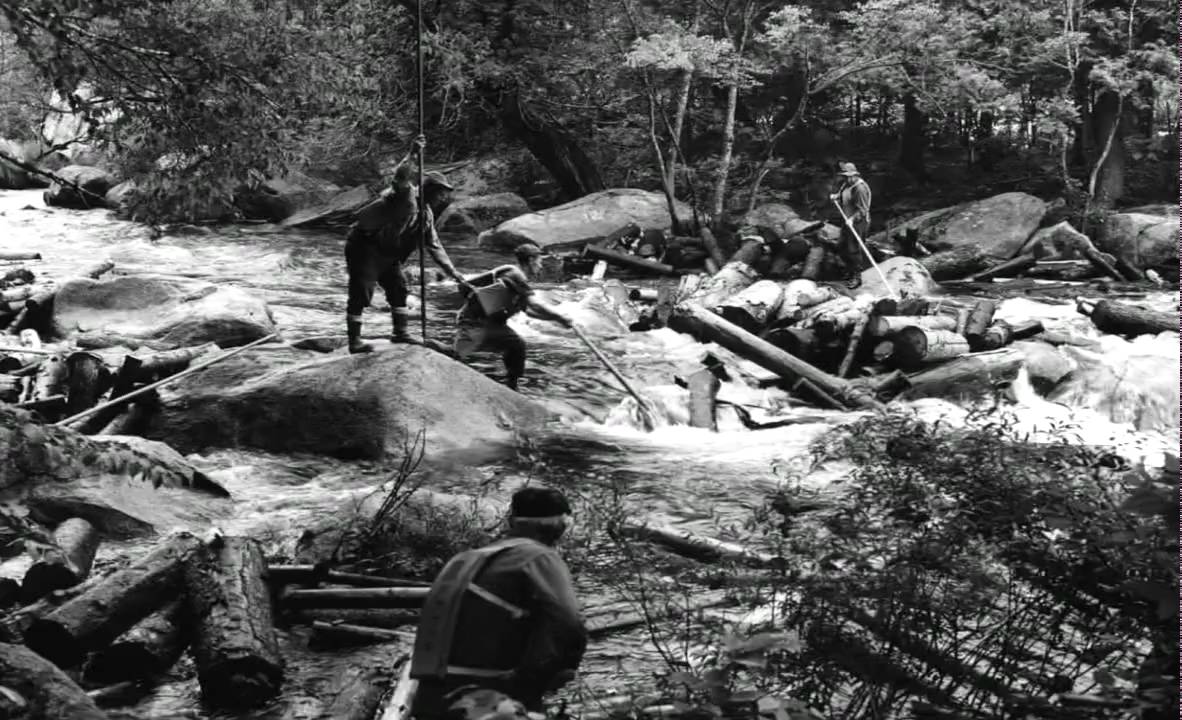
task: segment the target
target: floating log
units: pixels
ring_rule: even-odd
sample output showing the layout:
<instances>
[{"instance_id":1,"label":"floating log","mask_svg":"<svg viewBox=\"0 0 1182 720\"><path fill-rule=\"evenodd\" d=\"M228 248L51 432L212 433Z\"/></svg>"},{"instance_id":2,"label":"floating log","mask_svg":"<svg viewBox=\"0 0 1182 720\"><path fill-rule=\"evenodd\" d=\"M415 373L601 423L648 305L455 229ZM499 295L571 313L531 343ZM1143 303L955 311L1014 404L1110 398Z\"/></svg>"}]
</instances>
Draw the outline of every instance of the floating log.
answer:
<instances>
[{"instance_id":1,"label":"floating log","mask_svg":"<svg viewBox=\"0 0 1182 720\"><path fill-rule=\"evenodd\" d=\"M1012 277L1017 276L1035 265L1038 261L1033 254L1023 254L974 274L965 279L970 282L984 282L999 277Z\"/></svg>"},{"instance_id":2,"label":"floating log","mask_svg":"<svg viewBox=\"0 0 1182 720\"><path fill-rule=\"evenodd\" d=\"M675 275L680 274L673 266L653 260L632 255L591 245L586 245L583 251L584 255L604 261L619 267L644 273L652 273L664 275Z\"/></svg>"},{"instance_id":3,"label":"floating log","mask_svg":"<svg viewBox=\"0 0 1182 720\"><path fill-rule=\"evenodd\" d=\"M971 244L958 247L954 249L935 253L919 259L919 263L928 271L932 278L937 281L956 280L978 273L997 263L997 259L980 246L975 244Z\"/></svg>"},{"instance_id":4,"label":"floating log","mask_svg":"<svg viewBox=\"0 0 1182 720\"><path fill-rule=\"evenodd\" d=\"M852 366L861 343L862 339L865 334L866 327L871 317L870 313L864 313L859 319L851 332L847 349L838 371L837 375L842 378L847 377Z\"/></svg>"},{"instance_id":5,"label":"floating log","mask_svg":"<svg viewBox=\"0 0 1182 720\"><path fill-rule=\"evenodd\" d=\"M690 375L687 383L690 397L689 404L690 414L689 423L691 427L708 429L712 431L717 431L716 411L716 399L718 391L721 385L721 381L714 372L709 369L704 368Z\"/></svg>"},{"instance_id":6,"label":"floating log","mask_svg":"<svg viewBox=\"0 0 1182 720\"><path fill-rule=\"evenodd\" d=\"M880 316L872 317L867 324L867 334L871 337L879 338L889 336L908 327L916 327L933 330L954 330L956 323L954 318L944 315L915 315L913 316Z\"/></svg>"},{"instance_id":7,"label":"floating log","mask_svg":"<svg viewBox=\"0 0 1182 720\"><path fill-rule=\"evenodd\" d=\"M268 565L266 573L267 580L277 585L295 584L310 585L325 583L379 588L386 587L429 587L429 583L413 580L331 570L325 565Z\"/></svg>"},{"instance_id":8,"label":"floating log","mask_svg":"<svg viewBox=\"0 0 1182 720\"><path fill-rule=\"evenodd\" d=\"M758 567L772 567L782 562L782 559L769 554L750 550L737 544L699 535L671 527L640 525L625 523L619 527L620 534L661 545L684 557L704 562L735 561L747 566Z\"/></svg>"},{"instance_id":9,"label":"floating log","mask_svg":"<svg viewBox=\"0 0 1182 720\"><path fill-rule=\"evenodd\" d=\"M950 361L908 376L911 387L905 394L906 398L933 397L951 397L961 393L979 393L1000 384L1010 383L1015 379L1024 362L1024 356L1020 351L1008 349L964 355Z\"/></svg>"},{"instance_id":10,"label":"floating log","mask_svg":"<svg viewBox=\"0 0 1182 720\"><path fill-rule=\"evenodd\" d=\"M83 690L61 670L43 657L27 648L19 645L0 644L0 681L5 692L0 698L10 704L6 716L14 719L47 720L107 720L107 716Z\"/></svg>"},{"instance_id":11,"label":"floating log","mask_svg":"<svg viewBox=\"0 0 1182 720\"><path fill-rule=\"evenodd\" d=\"M341 623L375 628L396 629L417 623L420 613L416 610L396 610L363 608L343 609L328 609L310 608L287 613L286 617L294 624L311 624L317 621L332 623Z\"/></svg>"},{"instance_id":12,"label":"floating log","mask_svg":"<svg viewBox=\"0 0 1182 720\"><path fill-rule=\"evenodd\" d=\"M588 636L593 639L598 639L646 625L651 622L668 619L715 608L732 605L733 601L724 595L716 595L712 593L701 593L710 596L682 607L659 604L649 609L648 613L635 611L633 603L627 603L618 611L613 610L589 612L586 621Z\"/></svg>"},{"instance_id":13,"label":"floating log","mask_svg":"<svg viewBox=\"0 0 1182 720\"><path fill-rule=\"evenodd\" d=\"M204 701L221 708L242 708L253 707L276 696L283 682L284 668L274 627L269 592L263 577L266 567L261 549L253 539L239 537L217 537L206 547L188 557L184 567L184 581L188 610L193 623L192 652Z\"/></svg>"},{"instance_id":14,"label":"floating log","mask_svg":"<svg viewBox=\"0 0 1182 720\"><path fill-rule=\"evenodd\" d=\"M800 274L803 279L815 280L820 277L827 255L827 250L822 244L814 244L810 248L805 258Z\"/></svg>"},{"instance_id":15,"label":"floating log","mask_svg":"<svg viewBox=\"0 0 1182 720\"><path fill-rule=\"evenodd\" d=\"M87 663L84 675L88 681L107 684L146 679L165 672L174 665L183 653L191 638L184 602L180 599L171 602L139 623L115 640L111 645L92 654Z\"/></svg>"},{"instance_id":16,"label":"floating log","mask_svg":"<svg viewBox=\"0 0 1182 720\"><path fill-rule=\"evenodd\" d=\"M111 378L111 374L101 357L93 353L85 352L73 352L65 360L68 375L67 388L67 414L73 414L94 406L100 397L108 388Z\"/></svg>"},{"instance_id":17,"label":"floating log","mask_svg":"<svg viewBox=\"0 0 1182 720\"><path fill-rule=\"evenodd\" d=\"M183 563L202 545L191 533L175 533L151 552L125 568L105 577L45 616L34 620L23 636L29 647L62 667L74 667L83 660L87 652L102 648L132 627L140 620L175 597L180 587Z\"/></svg>"},{"instance_id":18,"label":"floating log","mask_svg":"<svg viewBox=\"0 0 1182 720\"><path fill-rule=\"evenodd\" d=\"M311 608L420 608L429 588L409 587L396 587L397 588L323 589L299 589L287 590L282 596L282 602L287 607L298 609Z\"/></svg>"},{"instance_id":19,"label":"floating log","mask_svg":"<svg viewBox=\"0 0 1182 720\"><path fill-rule=\"evenodd\" d=\"M1095 326L1102 332L1130 337L1167 332L1179 332L1179 319L1176 314L1166 313L1108 300L1092 301L1081 298L1077 300L1077 311L1090 318Z\"/></svg>"},{"instance_id":20,"label":"floating log","mask_svg":"<svg viewBox=\"0 0 1182 720\"><path fill-rule=\"evenodd\" d=\"M982 337L993 321L998 305L995 300L983 299L977 302L968 314L963 333L971 346L980 342Z\"/></svg>"},{"instance_id":21,"label":"floating log","mask_svg":"<svg viewBox=\"0 0 1182 720\"><path fill-rule=\"evenodd\" d=\"M1041 321L1037 320L1030 320L1025 322L1016 324L1011 324L1012 330L1012 340L1016 341L1031 338L1044 332L1044 327Z\"/></svg>"},{"instance_id":22,"label":"floating log","mask_svg":"<svg viewBox=\"0 0 1182 720\"><path fill-rule=\"evenodd\" d=\"M219 346L215 343L210 342L202 345L175 349L154 354L140 359L141 364L137 380L141 382L149 382L172 375L188 368L192 361L206 354L220 350Z\"/></svg>"},{"instance_id":23,"label":"floating log","mask_svg":"<svg viewBox=\"0 0 1182 720\"><path fill-rule=\"evenodd\" d=\"M633 302L655 303L658 298L659 291L654 288L632 288L628 294L628 299Z\"/></svg>"},{"instance_id":24,"label":"floating log","mask_svg":"<svg viewBox=\"0 0 1182 720\"><path fill-rule=\"evenodd\" d=\"M122 364L112 383L109 400L120 398L133 390L143 364L141 359L131 355L126 355ZM93 434L106 428L120 413L120 408L116 406L94 413L90 416L68 424L70 427L86 434Z\"/></svg>"},{"instance_id":25,"label":"floating log","mask_svg":"<svg viewBox=\"0 0 1182 720\"><path fill-rule=\"evenodd\" d=\"M1004 347L1013 341L1013 328L1003 320L996 320L988 327L984 333L974 338L969 338L970 346L974 352L994 350Z\"/></svg>"},{"instance_id":26,"label":"floating log","mask_svg":"<svg viewBox=\"0 0 1182 720\"><path fill-rule=\"evenodd\" d=\"M378 720L411 720L411 711L418 688L419 681L410 677L411 666L410 657L406 655L401 662L401 669L390 698ZM707 231L703 227L703 232Z\"/></svg>"},{"instance_id":27,"label":"floating log","mask_svg":"<svg viewBox=\"0 0 1182 720\"><path fill-rule=\"evenodd\" d=\"M89 575L101 538L97 529L86 520L79 518L70 518L59 524L53 531L53 537L58 549L33 564L24 575L20 600L25 603L31 603L54 591L74 586L86 579Z\"/></svg>"},{"instance_id":28,"label":"floating log","mask_svg":"<svg viewBox=\"0 0 1182 720\"><path fill-rule=\"evenodd\" d=\"M778 310L784 297L784 288L778 283L771 280L760 280L723 301L717 308L712 308L724 318L749 332L756 333L766 326Z\"/></svg>"},{"instance_id":29,"label":"floating log","mask_svg":"<svg viewBox=\"0 0 1182 720\"><path fill-rule=\"evenodd\" d=\"M42 256L39 252L0 251L0 261L12 261L35 260L42 260Z\"/></svg>"},{"instance_id":30,"label":"floating log","mask_svg":"<svg viewBox=\"0 0 1182 720\"><path fill-rule=\"evenodd\" d=\"M894 350L891 360L899 367L908 368L961 356L970 352L969 343L963 336L951 331L943 330L931 330L915 327L907 327L891 336Z\"/></svg>"},{"instance_id":31,"label":"floating log","mask_svg":"<svg viewBox=\"0 0 1182 720\"><path fill-rule=\"evenodd\" d=\"M406 632L381 628L320 621L313 621L312 626L313 631L312 644L321 647L336 647L352 645L362 645L406 640Z\"/></svg>"}]
</instances>

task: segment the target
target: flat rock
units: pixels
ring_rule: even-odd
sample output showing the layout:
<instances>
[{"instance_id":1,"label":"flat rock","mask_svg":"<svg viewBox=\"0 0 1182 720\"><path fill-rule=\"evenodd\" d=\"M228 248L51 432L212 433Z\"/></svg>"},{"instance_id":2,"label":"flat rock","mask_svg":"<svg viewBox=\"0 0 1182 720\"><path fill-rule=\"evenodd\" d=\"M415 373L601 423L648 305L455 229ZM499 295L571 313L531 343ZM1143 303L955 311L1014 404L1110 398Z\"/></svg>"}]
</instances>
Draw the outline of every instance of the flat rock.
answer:
<instances>
[{"instance_id":1,"label":"flat rock","mask_svg":"<svg viewBox=\"0 0 1182 720\"><path fill-rule=\"evenodd\" d=\"M952 249L970 244L981 246L988 255L1007 259L1016 254L1039 227L1048 207L1045 201L1026 193L1012 192L926 213L891 228L892 236L901 236L909 229L918 229L920 242L933 252ZM872 237L872 242L885 246L887 239L883 232Z\"/></svg>"},{"instance_id":2,"label":"flat rock","mask_svg":"<svg viewBox=\"0 0 1182 720\"><path fill-rule=\"evenodd\" d=\"M266 303L238 288L166 277L164 276L117 276L109 280L74 279L63 284L55 296L53 318L55 332L65 336L108 337L124 343L128 340L145 342L158 349L174 348L213 342L224 348L248 343L276 331L275 319Z\"/></svg>"},{"instance_id":3,"label":"flat rock","mask_svg":"<svg viewBox=\"0 0 1182 720\"><path fill-rule=\"evenodd\" d=\"M604 237L632 222L642 228L667 230L672 227L665 198L662 194L636 189L611 189L592 194L552 208L519 216L481 233L478 239L478 246L509 251L521 243L530 242L542 248L557 249L573 249ZM693 212L688 205L677 203L678 219L690 219Z\"/></svg>"},{"instance_id":4,"label":"flat rock","mask_svg":"<svg viewBox=\"0 0 1182 720\"><path fill-rule=\"evenodd\" d=\"M286 346L279 355L302 358L293 364L278 365L264 353L244 353L161 390L162 410L149 424L146 437L163 440L186 453L206 448L246 446L276 452L309 452L344 458L379 458L404 454L408 442L422 429L426 434L427 454L500 452L512 446L515 430L534 426L555 415L548 407L508 389L467 366L419 345L389 345L369 354L324 356Z\"/></svg>"}]
</instances>

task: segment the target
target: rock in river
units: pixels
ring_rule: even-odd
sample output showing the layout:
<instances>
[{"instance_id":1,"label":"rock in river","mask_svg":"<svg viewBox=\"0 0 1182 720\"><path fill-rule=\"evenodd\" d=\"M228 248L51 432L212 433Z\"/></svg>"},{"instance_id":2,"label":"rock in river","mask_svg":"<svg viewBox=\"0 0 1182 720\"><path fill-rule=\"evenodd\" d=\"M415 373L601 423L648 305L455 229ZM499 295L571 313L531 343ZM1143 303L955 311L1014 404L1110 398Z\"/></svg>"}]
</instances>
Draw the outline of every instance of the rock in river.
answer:
<instances>
[{"instance_id":1,"label":"rock in river","mask_svg":"<svg viewBox=\"0 0 1182 720\"><path fill-rule=\"evenodd\" d=\"M161 350L213 342L224 348L248 343L276 331L275 321L266 303L237 288L179 279L147 275L141 276L121 276L106 280L74 279L63 284L55 296L53 319L55 332L68 337L86 336L90 347L102 347L104 338L110 339L110 344L148 344Z\"/></svg>"},{"instance_id":2,"label":"rock in river","mask_svg":"<svg viewBox=\"0 0 1182 720\"><path fill-rule=\"evenodd\" d=\"M543 248L556 249L571 249L606 236L632 222L646 229L670 229L671 223L664 195L639 189L611 189L592 194L553 208L516 217L480 234L478 244L482 247L509 250L524 242L531 242ZM683 203L677 203L677 214L683 222L692 219L692 210Z\"/></svg>"},{"instance_id":3,"label":"rock in river","mask_svg":"<svg viewBox=\"0 0 1182 720\"><path fill-rule=\"evenodd\" d=\"M277 452L310 452L345 458L377 458L401 455L419 430L426 431L427 455L503 449L512 443L515 430L543 422L553 414L547 407L510 390L474 370L439 353L416 345L395 345L370 354L325 356L288 349L285 353L298 354L295 363L273 350L277 362L267 362L265 353L245 353L161 390L162 406L145 435L163 440L186 453L210 447L246 446Z\"/></svg>"},{"instance_id":4,"label":"rock in river","mask_svg":"<svg viewBox=\"0 0 1182 720\"><path fill-rule=\"evenodd\" d=\"M918 229L920 241L933 252L958 248L969 244L981 247L987 255L1007 260L1018 251L1038 228L1049 206L1045 201L1026 193L1012 192L926 213L892 228L892 236L902 236L907 229ZM873 242L881 244L887 238L881 233L870 238Z\"/></svg>"},{"instance_id":5,"label":"rock in river","mask_svg":"<svg viewBox=\"0 0 1182 720\"><path fill-rule=\"evenodd\" d=\"M106 534L121 536L145 533L179 524L210 519L227 510L229 493L166 446L139 438L89 437L69 429L35 423L29 413L0 404L0 502L24 503L38 521L54 523L73 516L86 519Z\"/></svg>"},{"instance_id":6,"label":"rock in river","mask_svg":"<svg viewBox=\"0 0 1182 720\"><path fill-rule=\"evenodd\" d=\"M108 191L117 184L117 180L106 171L93 166L71 165L57 171L57 175L82 189L82 193L74 187L54 182L44 194L43 200L47 206L80 209L86 209L105 206L105 197Z\"/></svg>"}]
</instances>

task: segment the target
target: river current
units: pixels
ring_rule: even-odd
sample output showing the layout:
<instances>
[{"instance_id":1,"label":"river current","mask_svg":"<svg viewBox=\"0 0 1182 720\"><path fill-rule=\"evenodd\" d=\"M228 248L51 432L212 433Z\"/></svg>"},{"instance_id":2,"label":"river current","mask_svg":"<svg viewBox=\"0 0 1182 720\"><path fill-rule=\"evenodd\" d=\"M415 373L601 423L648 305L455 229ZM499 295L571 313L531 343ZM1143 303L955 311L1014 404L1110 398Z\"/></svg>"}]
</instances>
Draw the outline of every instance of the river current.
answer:
<instances>
[{"instance_id":1,"label":"river current","mask_svg":"<svg viewBox=\"0 0 1182 720\"><path fill-rule=\"evenodd\" d=\"M719 433L687 428L688 398L672 378L696 367L704 347L668 329L635 334L626 330L634 309L614 304L602 287L542 286L542 290L580 325L630 378L663 408L666 421L651 434L637 429L633 403L575 336L555 325L517 315L511 322L530 346L528 369L520 389L525 395L568 400L597 419L566 424L544 443L550 450L566 448L551 464L565 481L612 481L627 489L626 501L651 520L716 536L719 526L742 522L778 482L773 466L798 461L814 437L855 415L790 405L784 393L725 383L719 397L773 418L800 416L804 422L774 429L748 431L732 412L721 412ZM268 301L285 339L343 334L345 289L343 235L256 225L175 228L154 239L146 226L115 219L108 210L78 211L45 208L39 191L0 191L0 251L41 251L45 260L27 264L40 278L66 279L105 258L115 262L115 272L177 275L245 289ZM1049 331L1082 344L1065 350L1076 370L1048 397L1040 396L1023 374L1005 405L1035 438L1069 437L1083 443L1111 443L1156 465L1164 448L1177 448L1179 355L1177 335L1146 336L1132 342L1099 334L1069 301L1029 296L1004 301L998 316L1006 320L1041 319ZM263 538L273 552L289 548L301 529L348 498L373 490L386 476L373 464L236 449L210 451L190 458L233 493L233 516L208 519L190 528L201 533L210 525ZM525 478L511 467L475 467L430 474L432 489L454 493L485 492L501 499ZM459 303L452 284L439 282L428 285L428 335L449 342L451 319ZM507 261L505 257L478 249L472 237L444 237L450 255L463 272L476 272ZM943 399L910 403L917 412L958 422L966 409ZM390 324L380 292L368 314L367 335L385 336ZM1154 292L1138 300L1171 312L1179 306L1177 292ZM592 674L609 679L618 649L600 649ZM137 717L168 717L186 703L178 696L152 710L136 710ZM476 368L500 378L499 358L479 356ZM819 487L841 474L836 466L811 478ZM103 554L137 551L140 543L105 546Z\"/></svg>"}]
</instances>

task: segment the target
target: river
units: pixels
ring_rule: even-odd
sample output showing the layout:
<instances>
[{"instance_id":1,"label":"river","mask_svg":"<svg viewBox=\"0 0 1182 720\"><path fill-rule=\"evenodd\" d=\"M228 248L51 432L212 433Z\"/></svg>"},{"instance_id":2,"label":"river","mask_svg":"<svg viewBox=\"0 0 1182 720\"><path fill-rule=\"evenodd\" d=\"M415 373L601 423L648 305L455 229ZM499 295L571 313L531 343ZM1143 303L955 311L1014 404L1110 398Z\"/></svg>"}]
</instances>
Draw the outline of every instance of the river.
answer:
<instances>
[{"instance_id":1,"label":"river","mask_svg":"<svg viewBox=\"0 0 1182 720\"><path fill-rule=\"evenodd\" d=\"M703 347L669 329L629 334L627 311L617 312L601 289L542 286L547 296L575 319L631 378L666 409L666 425L649 434L638 429L629 411L633 404L572 334L552 324L519 316L511 322L530 345L529 366L520 391L527 395L569 399L603 422L585 420L559 429L543 443L552 455L551 469L567 482L612 482L627 489L626 502L653 520L717 536L719 526L742 522L778 481L772 465L795 462L818 434L855 414L788 406L784 393L726 383L721 397L785 415L806 415L811 421L769 430L747 431L734 416L724 413L718 434L685 427L687 398L673 383L673 375L694 367ZM120 272L173 274L246 289L268 301L286 340L343 333L344 295L343 236L336 234L254 225L176 228L153 240L145 226L115 219L108 211L76 211L45 208L38 191L0 191L0 249L41 251L45 261L28 264L40 278L64 279L108 257ZM1024 429L1045 437L1069 434L1083 442L1110 442L1155 461L1162 449L1178 446L1178 337L1143 337L1134 342L1102 336L1066 301L1026 296L1005 301L999 316L1008 319L1042 318L1047 328L1067 337L1098 339L1098 346L1071 349L1077 369L1048 399L1038 395L1023 374L1008 402ZM191 459L229 489L236 499L234 515L210 520L226 532L245 532L264 539L272 552L283 552L311 520L339 507L344 496L371 490L385 477L377 466L308 456L282 456L237 449L207 452ZM433 489L456 492L488 492L501 499L523 480L521 469L510 466L453 469L431 475ZM453 285L433 282L428 288L428 335L449 340L451 317L458 304ZM476 248L473 238L443 238L455 263L465 272L476 272L506 260ZM649 657L640 638L630 645L593 650L589 675L609 687L623 646L637 658ZM193 701L191 683L135 711L138 717L171 717ZM911 405L926 416L963 417L964 410L944 400L923 400ZM380 299L368 314L368 334L385 335L390 323ZM1143 299L1163 311L1178 308L1177 292L1155 292ZM500 378L499 359L486 356L476 367ZM811 478L820 487L841 472L838 467ZM135 544L106 546L104 555L138 550Z\"/></svg>"}]
</instances>

